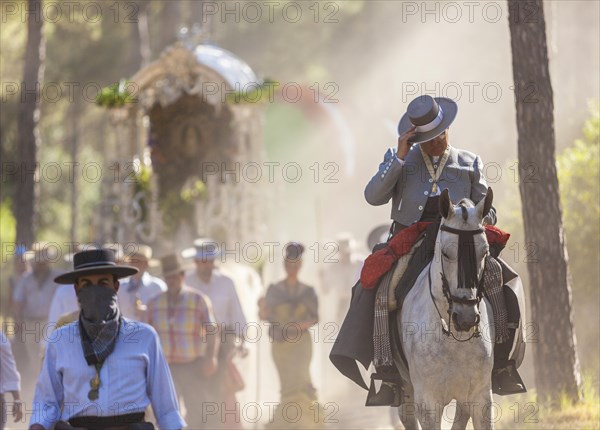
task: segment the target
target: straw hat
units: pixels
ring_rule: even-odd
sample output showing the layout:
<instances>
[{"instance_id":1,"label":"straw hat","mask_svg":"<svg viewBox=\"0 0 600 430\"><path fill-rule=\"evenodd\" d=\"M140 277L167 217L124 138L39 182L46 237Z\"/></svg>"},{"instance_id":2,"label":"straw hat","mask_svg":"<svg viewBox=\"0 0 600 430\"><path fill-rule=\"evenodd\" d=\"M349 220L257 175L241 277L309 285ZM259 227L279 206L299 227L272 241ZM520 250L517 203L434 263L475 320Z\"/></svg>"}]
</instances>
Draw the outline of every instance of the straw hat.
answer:
<instances>
[{"instance_id":1,"label":"straw hat","mask_svg":"<svg viewBox=\"0 0 600 430\"><path fill-rule=\"evenodd\" d=\"M178 273L184 272L185 268L183 264L179 255L175 254L170 254L161 258L160 262L162 269L162 273L163 277L164 277Z\"/></svg>"}]
</instances>

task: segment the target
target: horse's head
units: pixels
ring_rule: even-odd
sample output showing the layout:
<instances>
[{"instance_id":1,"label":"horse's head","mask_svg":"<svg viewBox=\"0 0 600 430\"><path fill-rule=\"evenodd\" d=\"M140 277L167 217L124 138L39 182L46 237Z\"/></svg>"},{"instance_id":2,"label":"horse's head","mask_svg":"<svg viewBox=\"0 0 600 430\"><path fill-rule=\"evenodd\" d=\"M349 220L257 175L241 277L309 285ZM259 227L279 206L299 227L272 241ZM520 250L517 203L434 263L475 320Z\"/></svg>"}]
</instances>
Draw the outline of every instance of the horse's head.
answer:
<instances>
[{"instance_id":1,"label":"horse's head","mask_svg":"<svg viewBox=\"0 0 600 430\"><path fill-rule=\"evenodd\" d=\"M478 325L480 319L479 306L483 291L482 285L485 262L489 249L483 225L483 220L490 210L493 198L492 190L488 188L486 197L475 206L470 199L463 199L455 207L451 202L447 188L442 192L440 198L440 212L443 217L438 235L435 252L436 261L441 261L443 290L445 295L449 302L449 312L454 324L459 331L467 331Z\"/></svg>"}]
</instances>

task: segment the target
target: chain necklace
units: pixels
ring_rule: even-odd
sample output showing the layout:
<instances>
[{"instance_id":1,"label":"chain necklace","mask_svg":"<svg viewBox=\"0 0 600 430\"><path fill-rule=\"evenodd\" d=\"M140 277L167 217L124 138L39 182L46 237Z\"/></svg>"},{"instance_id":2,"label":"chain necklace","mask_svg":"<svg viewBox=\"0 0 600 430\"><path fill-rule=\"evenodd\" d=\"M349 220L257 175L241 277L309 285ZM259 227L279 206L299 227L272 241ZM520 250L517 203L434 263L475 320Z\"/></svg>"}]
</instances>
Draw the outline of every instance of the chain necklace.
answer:
<instances>
[{"instance_id":1,"label":"chain necklace","mask_svg":"<svg viewBox=\"0 0 600 430\"><path fill-rule=\"evenodd\" d=\"M427 169L429 174L431 178L431 182L433 183L431 191L433 194L437 194L438 188L437 183L441 175L443 169L449 157L450 151L450 145L448 144L436 170L434 168L429 157L425 152L421 145L418 146L420 150Z\"/></svg>"}]
</instances>

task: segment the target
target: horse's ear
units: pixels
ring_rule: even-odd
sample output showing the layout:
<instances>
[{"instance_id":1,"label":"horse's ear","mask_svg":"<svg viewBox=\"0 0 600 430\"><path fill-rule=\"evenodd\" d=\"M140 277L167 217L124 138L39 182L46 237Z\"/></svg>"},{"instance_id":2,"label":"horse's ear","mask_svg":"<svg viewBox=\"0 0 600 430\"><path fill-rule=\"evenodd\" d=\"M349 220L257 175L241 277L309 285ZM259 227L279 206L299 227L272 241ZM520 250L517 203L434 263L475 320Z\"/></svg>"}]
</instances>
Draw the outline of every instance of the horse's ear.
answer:
<instances>
[{"instance_id":1,"label":"horse's ear","mask_svg":"<svg viewBox=\"0 0 600 430\"><path fill-rule=\"evenodd\" d=\"M476 212L479 218L482 219L489 213L492 206L493 197L493 193L492 188L488 187L485 198L477 204L476 208Z\"/></svg>"},{"instance_id":2,"label":"horse's ear","mask_svg":"<svg viewBox=\"0 0 600 430\"><path fill-rule=\"evenodd\" d=\"M443 218L447 219L454 214L454 208L449 196L449 192L448 189L444 189L441 193L439 203L439 211Z\"/></svg>"}]
</instances>

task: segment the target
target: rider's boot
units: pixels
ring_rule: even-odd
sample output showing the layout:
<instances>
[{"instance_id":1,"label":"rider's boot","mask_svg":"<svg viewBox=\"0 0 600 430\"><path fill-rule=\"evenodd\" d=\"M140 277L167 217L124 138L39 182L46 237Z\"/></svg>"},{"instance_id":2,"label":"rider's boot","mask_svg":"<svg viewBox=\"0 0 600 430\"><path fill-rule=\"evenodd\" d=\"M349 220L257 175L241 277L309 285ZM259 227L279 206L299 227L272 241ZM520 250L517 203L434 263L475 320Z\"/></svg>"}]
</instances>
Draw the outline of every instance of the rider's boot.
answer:
<instances>
[{"instance_id":1,"label":"rider's boot","mask_svg":"<svg viewBox=\"0 0 600 430\"><path fill-rule=\"evenodd\" d=\"M376 368L376 373L371 375L371 382L365 406L389 406L398 407L402 404L403 391L401 383L400 376L396 370L387 366ZM375 384L375 380L381 380L382 382L380 389L376 392Z\"/></svg>"},{"instance_id":2,"label":"rider's boot","mask_svg":"<svg viewBox=\"0 0 600 430\"><path fill-rule=\"evenodd\" d=\"M511 328L509 340L504 342L495 344L494 349L494 367L492 373L492 392L499 395L507 395L527 392L524 383L517 371L514 360L509 360L510 352L515 334L515 330Z\"/></svg>"}]
</instances>

